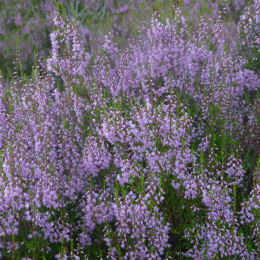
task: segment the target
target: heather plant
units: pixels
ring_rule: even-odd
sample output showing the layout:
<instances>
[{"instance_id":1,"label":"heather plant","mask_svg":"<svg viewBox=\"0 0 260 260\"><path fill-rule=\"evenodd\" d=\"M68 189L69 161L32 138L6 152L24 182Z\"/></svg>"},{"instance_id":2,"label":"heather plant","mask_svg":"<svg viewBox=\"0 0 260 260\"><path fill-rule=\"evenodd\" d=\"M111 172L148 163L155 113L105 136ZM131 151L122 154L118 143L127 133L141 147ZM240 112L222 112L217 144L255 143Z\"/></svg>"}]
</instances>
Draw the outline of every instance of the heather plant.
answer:
<instances>
[{"instance_id":1,"label":"heather plant","mask_svg":"<svg viewBox=\"0 0 260 260\"><path fill-rule=\"evenodd\" d=\"M247 64L247 68L257 71L259 74L259 67L260 69L259 61L259 57L260 37L259 33L260 27L260 22L259 18L260 14L260 2L256 0L250 5L247 6L239 22L239 27L240 37L239 46L240 54L247 59L248 63Z\"/></svg>"},{"instance_id":2,"label":"heather plant","mask_svg":"<svg viewBox=\"0 0 260 260\"><path fill-rule=\"evenodd\" d=\"M2 258L13 259L100 259L107 258L115 259L236 258L253 259L259 257L259 149L257 145L259 138L259 76L237 49L236 41L243 34L234 28L232 35L228 35L228 22L222 13L208 23L207 17L200 18L196 31L185 18L182 10L176 4L169 17L164 13L155 13L148 26L142 25L123 49L113 32L106 35L97 50L88 47L80 34L81 24L75 19L85 12L80 5L77 15L67 17L62 10L57 10L53 20L53 29L50 35L51 52L45 62L37 61L32 69L32 76L24 74L18 59L16 72L11 79L0 77L0 225L0 252ZM90 11L108 8L112 14L124 2L100 2L88 1ZM249 16L256 11L256 1L244 11ZM239 28L245 27L241 21Z\"/></svg>"}]
</instances>

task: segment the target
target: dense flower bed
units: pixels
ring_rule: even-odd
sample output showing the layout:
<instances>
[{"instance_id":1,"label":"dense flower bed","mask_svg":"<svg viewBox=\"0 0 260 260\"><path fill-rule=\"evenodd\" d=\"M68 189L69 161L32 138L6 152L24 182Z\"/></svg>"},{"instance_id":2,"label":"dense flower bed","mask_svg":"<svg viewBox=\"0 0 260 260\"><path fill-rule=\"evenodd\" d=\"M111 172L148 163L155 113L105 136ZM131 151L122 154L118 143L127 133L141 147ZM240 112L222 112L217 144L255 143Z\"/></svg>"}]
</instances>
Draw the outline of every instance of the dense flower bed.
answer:
<instances>
[{"instance_id":1,"label":"dense flower bed","mask_svg":"<svg viewBox=\"0 0 260 260\"><path fill-rule=\"evenodd\" d=\"M169 18L158 10L145 28L140 27L134 38L130 38L125 48L120 48L114 40L112 32L105 36L103 44L96 50L89 50L81 36L79 23L59 10L54 14L53 29L50 35L51 54L45 62L36 61L31 76L24 74L22 70L17 70L11 79L4 74L0 80L0 256L9 259L104 259L164 259L189 258L196 259L227 258L256 259L259 255L260 148L259 121L260 116L259 41L259 0L253 0L245 9L238 24L232 22L232 35L228 35L230 23L224 11L219 12L215 18L201 17L196 27L183 17L188 4L173 7ZM233 1L231 6L236 5L240 11L243 5L242 1Z\"/></svg>"}]
</instances>

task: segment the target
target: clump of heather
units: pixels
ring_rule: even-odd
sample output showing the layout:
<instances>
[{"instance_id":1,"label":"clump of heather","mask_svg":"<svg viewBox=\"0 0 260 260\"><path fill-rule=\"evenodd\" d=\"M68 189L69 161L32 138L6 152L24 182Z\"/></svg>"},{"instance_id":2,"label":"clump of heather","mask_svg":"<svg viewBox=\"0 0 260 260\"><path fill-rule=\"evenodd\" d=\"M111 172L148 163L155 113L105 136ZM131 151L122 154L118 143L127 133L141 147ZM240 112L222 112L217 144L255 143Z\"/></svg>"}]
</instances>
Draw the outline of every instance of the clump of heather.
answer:
<instances>
[{"instance_id":1,"label":"clump of heather","mask_svg":"<svg viewBox=\"0 0 260 260\"><path fill-rule=\"evenodd\" d=\"M247 66L247 61L240 54L235 43L241 32L234 28L232 36L228 35L227 22L220 14L208 24L206 18L201 18L196 29L192 31L180 8L175 7L172 16L165 19L158 13L151 20L149 27L139 28L136 36L123 50L116 42L114 32L105 36L104 41L96 51L87 47L80 34L80 24L73 18L63 16L57 11L53 20L54 29L50 35L51 54L44 64L36 63L30 77L23 74L22 69L16 73L10 82L0 77L0 195L0 250L2 258L94 259L98 258L125 259L167 259L184 257L196 259L213 258L238 258L253 259L259 257L259 150L256 146L259 109L253 107L258 101L260 81L258 74ZM113 13L121 5L107 1L106 6ZM100 8L99 3L88 1L93 10ZM244 12L255 12L256 1Z\"/></svg>"},{"instance_id":2,"label":"clump of heather","mask_svg":"<svg viewBox=\"0 0 260 260\"><path fill-rule=\"evenodd\" d=\"M124 195L123 199L116 196L116 203L114 203L113 208L116 224L116 229L112 230L108 228L105 228L106 233L105 240L108 246L109 246L108 257L114 259L118 258L129 259L127 258L135 259L160 258L164 251L164 248L170 246L167 244L168 238L169 223L168 225L163 224L163 216L158 210L158 204L164 199L162 190L156 191L158 186L155 182L150 182L143 194L139 192L139 198L131 191Z\"/></svg>"},{"instance_id":3,"label":"clump of heather","mask_svg":"<svg viewBox=\"0 0 260 260\"><path fill-rule=\"evenodd\" d=\"M240 35L239 48L241 55L245 57L248 61L247 68L251 69L259 72L260 65L260 56L259 52L260 44L260 38L259 34L260 26L260 0L254 0L251 5L248 5L243 13L239 22L239 29Z\"/></svg>"}]
</instances>

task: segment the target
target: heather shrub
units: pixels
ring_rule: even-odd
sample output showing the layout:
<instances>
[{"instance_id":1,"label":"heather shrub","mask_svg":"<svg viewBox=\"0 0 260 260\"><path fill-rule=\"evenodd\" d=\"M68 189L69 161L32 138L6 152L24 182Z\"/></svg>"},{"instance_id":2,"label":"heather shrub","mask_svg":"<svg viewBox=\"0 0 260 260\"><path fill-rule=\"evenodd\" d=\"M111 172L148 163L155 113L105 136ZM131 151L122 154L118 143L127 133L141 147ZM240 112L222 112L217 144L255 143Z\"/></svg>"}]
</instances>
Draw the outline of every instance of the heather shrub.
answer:
<instances>
[{"instance_id":1,"label":"heather shrub","mask_svg":"<svg viewBox=\"0 0 260 260\"><path fill-rule=\"evenodd\" d=\"M239 47L240 54L248 61L247 66L248 69L255 70L259 75L260 61L259 63L260 57L259 51L260 43L260 37L259 33L260 27L260 2L257 0L253 1L252 0L252 4L247 6L239 22L239 30L240 34Z\"/></svg>"},{"instance_id":2,"label":"heather shrub","mask_svg":"<svg viewBox=\"0 0 260 260\"><path fill-rule=\"evenodd\" d=\"M259 92L260 80L255 68L251 68L236 45L237 39L245 37L240 28L247 28L242 21L228 34L229 23L222 13L210 21L206 16L199 19L196 29L185 19L183 11L176 5L169 16L164 11L155 13L147 27L143 24L123 48L114 32L107 34L96 50L87 46L81 33L80 13L109 9L112 14L125 2L102 2L87 1L89 8L85 12L82 5L74 17L62 15L62 10L56 11L50 36L50 56L44 61L36 61L30 76L25 74L17 60L17 70L11 79L0 77L0 224L0 252L2 258L41 259L121 259L234 258L253 259L259 257L259 170L260 156L257 144L259 137ZM256 1L245 9L245 15L251 16L256 10ZM256 21L249 31L255 32Z\"/></svg>"}]
</instances>

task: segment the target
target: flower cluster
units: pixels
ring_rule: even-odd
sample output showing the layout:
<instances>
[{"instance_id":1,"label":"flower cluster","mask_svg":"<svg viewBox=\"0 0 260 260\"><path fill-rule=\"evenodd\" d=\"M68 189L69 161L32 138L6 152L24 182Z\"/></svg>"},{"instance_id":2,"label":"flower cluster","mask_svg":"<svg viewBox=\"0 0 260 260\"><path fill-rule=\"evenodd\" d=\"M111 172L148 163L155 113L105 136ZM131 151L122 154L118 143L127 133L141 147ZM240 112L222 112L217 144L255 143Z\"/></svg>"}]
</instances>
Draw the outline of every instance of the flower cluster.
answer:
<instances>
[{"instance_id":1,"label":"flower cluster","mask_svg":"<svg viewBox=\"0 0 260 260\"><path fill-rule=\"evenodd\" d=\"M252 4L247 7L242 15L238 25L239 26L240 38L239 44L240 46L240 52L249 62L248 67L257 71L259 68L259 62L260 56L259 52L260 44L260 38L259 34L260 26L260 1L258 0L254 0Z\"/></svg>"},{"instance_id":2,"label":"flower cluster","mask_svg":"<svg viewBox=\"0 0 260 260\"><path fill-rule=\"evenodd\" d=\"M116 223L116 228L115 233L107 228L106 238L105 239L110 249L108 255L113 259L120 257L127 260L128 258L135 259L160 258L164 251L164 248L167 247L169 225L163 225L163 218L160 212L158 212L158 204L164 200L162 189L158 191L157 184L154 182L150 182L143 194L139 194L139 198L131 191L122 198L116 198L116 203L114 203L113 207ZM115 248L118 243L120 248Z\"/></svg>"}]
</instances>

